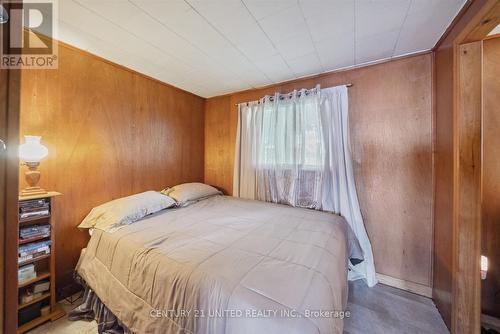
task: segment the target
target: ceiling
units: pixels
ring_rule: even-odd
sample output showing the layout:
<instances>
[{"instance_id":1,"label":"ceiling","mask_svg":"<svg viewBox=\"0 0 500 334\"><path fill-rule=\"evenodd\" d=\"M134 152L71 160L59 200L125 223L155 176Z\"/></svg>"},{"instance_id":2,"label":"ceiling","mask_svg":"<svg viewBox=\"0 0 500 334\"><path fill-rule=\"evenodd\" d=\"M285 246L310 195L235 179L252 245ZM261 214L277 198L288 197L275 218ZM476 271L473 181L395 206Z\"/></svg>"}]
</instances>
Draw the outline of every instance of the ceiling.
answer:
<instances>
[{"instance_id":1,"label":"ceiling","mask_svg":"<svg viewBox=\"0 0 500 334\"><path fill-rule=\"evenodd\" d=\"M500 24L496 26L488 35L488 36L492 36L495 35L500 34Z\"/></svg>"},{"instance_id":2,"label":"ceiling","mask_svg":"<svg viewBox=\"0 0 500 334\"><path fill-rule=\"evenodd\" d=\"M203 97L209 97L271 84L301 77L349 67L431 49L467 0L59 0L58 27L57 39Z\"/></svg>"}]
</instances>

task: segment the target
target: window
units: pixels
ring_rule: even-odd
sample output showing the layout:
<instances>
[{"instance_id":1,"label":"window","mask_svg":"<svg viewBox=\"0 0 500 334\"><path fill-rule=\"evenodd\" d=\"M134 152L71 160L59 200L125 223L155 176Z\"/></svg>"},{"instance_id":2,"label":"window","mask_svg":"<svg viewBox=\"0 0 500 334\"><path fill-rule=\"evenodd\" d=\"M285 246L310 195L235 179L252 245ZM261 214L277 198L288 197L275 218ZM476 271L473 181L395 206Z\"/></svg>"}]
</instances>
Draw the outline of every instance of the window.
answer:
<instances>
[{"instance_id":1,"label":"window","mask_svg":"<svg viewBox=\"0 0 500 334\"><path fill-rule=\"evenodd\" d=\"M269 103L265 105L262 111L262 126L259 137L260 143L256 158L256 164L258 168L298 168L304 170L316 170L324 168L324 146L319 109L315 98L306 98L302 103L291 102Z\"/></svg>"}]
</instances>

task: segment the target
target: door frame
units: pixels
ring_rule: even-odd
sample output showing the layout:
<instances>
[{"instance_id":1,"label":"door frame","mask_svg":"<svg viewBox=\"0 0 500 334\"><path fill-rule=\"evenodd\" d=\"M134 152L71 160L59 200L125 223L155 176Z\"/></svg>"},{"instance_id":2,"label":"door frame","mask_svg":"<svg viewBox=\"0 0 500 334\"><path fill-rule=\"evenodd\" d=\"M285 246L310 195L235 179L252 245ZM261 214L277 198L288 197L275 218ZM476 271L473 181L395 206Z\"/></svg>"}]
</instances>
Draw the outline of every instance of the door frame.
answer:
<instances>
[{"instance_id":1,"label":"door frame","mask_svg":"<svg viewBox=\"0 0 500 334\"><path fill-rule=\"evenodd\" d=\"M6 145L5 151L2 144L0 150L0 290L0 333L14 333L17 327L17 319L14 323L11 316L13 308L17 309L12 302L13 298L17 299L17 286L13 286L17 280L15 278L17 274L17 243L18 237L17 226L19 182L19 161L18 157L19 133L20 105L21 70L0 69L0 137ZM0 29L4 46L8 45L10 34L10 24L6 23ZM0 4L8 6L4 0L0 0Z\"/></svg>"},{"instance_id":2,"label":"door frame","mask_svg":"<svg viewBox=\"0 0 500 334\"><path fill-rule=\"evenodd\" d=\"M20 80L21 74L20 70L3 70L7 72L7 83L6 87L1 87L7 91L6 107L3 114L5 122L1 126L0 133L3 132L5 142L7 149L1 160L3 175L0 175L3 193L0 197L2 204L0 210L1 217L0 222L2 226L0 234L3 238L2 261L3 276L2 281L2 319L0 323L3 322L2 327L5 333L13 333L17 327L17 307L16 309L18 294L17 281L15 278L17 274L17 249L18 231L17 227L18 213L19 176L19 161L18 157L19 135L20 97ZM15 308L15 314L11 311ZM13 313L16 317L14 320Z\"/></svg>"},{"instance_id":3,"label":"door frame","mask_svg":"<svg viewBox=\"0 0 500 334\"><path fill-rule=\"evenodd\" d=\"M482 42L490 31L500 23L500 0L488 0L453 41L454 65L453 122L454 136L453 221L452 305L451 328L453 333L480 333L481 323L481 288L480 271L481 237L482 159Z\"/></svg>"}]
</instances>

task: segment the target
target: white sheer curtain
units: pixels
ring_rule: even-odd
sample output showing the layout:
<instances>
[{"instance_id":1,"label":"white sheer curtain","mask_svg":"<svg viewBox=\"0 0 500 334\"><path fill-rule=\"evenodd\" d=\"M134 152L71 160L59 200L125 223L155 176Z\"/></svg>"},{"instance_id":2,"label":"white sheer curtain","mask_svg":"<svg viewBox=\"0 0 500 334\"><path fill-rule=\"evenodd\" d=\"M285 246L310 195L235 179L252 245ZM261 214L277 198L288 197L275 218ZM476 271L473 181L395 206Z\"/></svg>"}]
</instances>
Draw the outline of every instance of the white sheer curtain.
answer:
<instances>
[{"instance_id":1,"label":"white sheer curtain","mask_svg":"<svg viewBox=\"0 0 500 334\"><path fill-rule=\"evenodd\" d=\"M239 126L240 148L236 158L239 168L235 168L235 188L233 193L241 197L310 208L321 209L321 199L324 153L322 143L318 93L319 89L309 90L295 91L286 96L277 94L272 97L268 96L256 103L251 103L240 108Z\"/></svg>"},{"instance_id":2,"label":"white sheer curtain","mask_svg":"<svg viewBox=\"0 0 500 334\"><path fill-rule=\"evenodd\" d=\"M371 243L366 232L358 200L351 157L350 144L348 110L348 90L346 86L341 86L322 89L320 99L321 121L325 151L324 163L325 175L323 182L322 201L322 210L334 212L340 214L346 219L357 238L364 252L364 261L352 267L348 277L352 280L365 278L369 286L374 286L377 282Z\"/></svg>"},{"instance_id":3,"label":"white sheer curtain","mask_svg":"<svg viewBox=\"0 0 500 334\"><path fill-rule=\"evenodd\" d=\"M319 86L314 89L295 91L289 94L277 94L265 97L259 101L239 105L239 111L234 174L233 195L241 198L254 199L333 212L342 215L346 219L359 241L364 253L364 261L354 266L350 265L349 280L364 278L370 287L377 283L371 246L366 232L361 214L355 185L349 139L348 114L348 95L346 85L319 90Z\"/></svg>"}]
</instances>

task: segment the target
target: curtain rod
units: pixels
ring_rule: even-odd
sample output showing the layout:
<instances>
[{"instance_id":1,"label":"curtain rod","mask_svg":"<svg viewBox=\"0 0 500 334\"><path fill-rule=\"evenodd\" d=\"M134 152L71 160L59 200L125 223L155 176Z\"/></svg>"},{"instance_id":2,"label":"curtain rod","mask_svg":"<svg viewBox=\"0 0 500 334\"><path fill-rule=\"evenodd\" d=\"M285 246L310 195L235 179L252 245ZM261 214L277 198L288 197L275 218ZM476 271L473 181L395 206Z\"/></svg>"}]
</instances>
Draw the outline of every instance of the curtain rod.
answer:
<instances>
[{"instance_id":1,"label":"curtain rod","mask_svg":"<svg viewBox=\"0 0 500 334\"><path fill-rule=\"evenodd\" d=\"M348 87L348 88L353 86L353 85L352 83L348 83L344 85L347 87ZM238 106L240 104L245 104L245 103L247 104L251 102L242 102L240 103L236 103L235 106Z\"/></svg>"}]
</instances>

